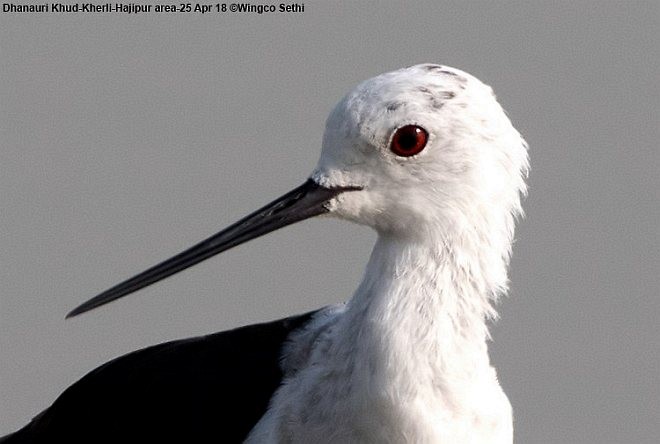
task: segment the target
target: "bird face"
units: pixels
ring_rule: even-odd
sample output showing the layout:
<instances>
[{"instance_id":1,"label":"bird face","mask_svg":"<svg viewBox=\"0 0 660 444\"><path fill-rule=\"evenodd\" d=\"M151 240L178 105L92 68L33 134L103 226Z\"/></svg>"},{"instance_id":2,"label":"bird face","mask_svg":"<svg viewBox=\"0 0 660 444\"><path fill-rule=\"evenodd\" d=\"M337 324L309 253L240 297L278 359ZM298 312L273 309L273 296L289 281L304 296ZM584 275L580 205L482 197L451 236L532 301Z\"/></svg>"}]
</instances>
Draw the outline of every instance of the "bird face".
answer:
<instances>
[{"instance_id":1,"label":"bird face","mask_svg":"<svg viewBox=\"0 0 660 444\"><path fill-rule=\"evenodd\" d=\"M310 179L302 185L218 233L175 256L103 292L72 311L69 316L77 315L143 288L221 252L274 230L316 215L328 214L371 226L380 232L403 237L423 237L431 233L444 235L457 227L497 227L504 242L512 233L512 215L520 211L519 194L525 190L523 177L527 167L526 145L495 99L491 89L467 73L438 65L423 64L384 74L363 82L339 102L328 118L320 160ZM490 236L481 231L478 236Z\"/></svg>"},{"instance_id":2,"label":"bird face","mask_svg":"<svg viewBox=\"0 0 660 444\"><path fill-rule=\"evenodd\" d=\"M526 145L497 102L490 87L464 72L439 65L423 64L384 74L363 82L337 104L327 121L321 158L311 178L327 188L351 186L361 190L335 196L329 204L331 215L371 226L380 232L404 236L420 236L430 231L442 231L461 220L481 221L474 213L484 213L484 208L499 209L504 214L519 211L519 193L525 190L523 178L527 168Z\"/></svg>"}]
</instances>

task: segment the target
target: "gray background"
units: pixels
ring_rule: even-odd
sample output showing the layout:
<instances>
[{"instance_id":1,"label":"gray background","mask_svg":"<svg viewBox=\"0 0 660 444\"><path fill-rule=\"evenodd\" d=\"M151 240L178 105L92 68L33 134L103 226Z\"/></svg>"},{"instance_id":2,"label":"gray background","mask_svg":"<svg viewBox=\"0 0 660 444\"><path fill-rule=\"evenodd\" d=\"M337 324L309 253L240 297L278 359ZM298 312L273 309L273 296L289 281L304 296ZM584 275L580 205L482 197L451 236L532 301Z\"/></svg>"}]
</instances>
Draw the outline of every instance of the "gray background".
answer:
<instances>
[{"instance_id":1,"label":"gray background","mask_svg":"<svg viewBox=\"0 0 660 444\"><path fill-rule=\"evenodd\" d=\"M660 437L659 267L658 42L658 2L307 2L304 15L60 15L0 14L0 261L0 434L16 429L52 402L61 391L91 369L113 357L150 344L276 318L347 299L358 282L375 236L368 229L332 220L312 220L254 241L117 303L65 322L64 314L88 297L204 238L303 181L316 163L325 117L335 102L359 81L385 71L420 62L438 62L462 68L491 84L514 122L530 143L532 164L526 219L519 226L511 270L512 292L500 305L501 320L493 328L492 358L515 409L516 440L520 443L651 443Z\"/></svg>"}]
</instances>

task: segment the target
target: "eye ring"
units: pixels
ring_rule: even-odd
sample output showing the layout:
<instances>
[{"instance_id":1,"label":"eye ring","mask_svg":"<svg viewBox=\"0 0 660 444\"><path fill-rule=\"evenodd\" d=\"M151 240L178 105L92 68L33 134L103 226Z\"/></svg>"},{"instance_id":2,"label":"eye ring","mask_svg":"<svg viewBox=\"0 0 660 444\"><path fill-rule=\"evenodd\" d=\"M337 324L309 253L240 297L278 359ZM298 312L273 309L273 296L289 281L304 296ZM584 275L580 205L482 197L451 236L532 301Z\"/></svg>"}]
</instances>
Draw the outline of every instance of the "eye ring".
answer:
<instances>
[{"instance_id":1,"label":"eye ring","mask_svg":"<svg viewBox=\"0 0 660 444\"><path fill-rule=\"evenodd\" d=\"M390 144L390 150L399 157L409 157L420 153L425 147L428 141L428 132L423 128L419 126L410 124L412 125L406 125L396 129L392 137Z\"/></svg>"}]
</instances>

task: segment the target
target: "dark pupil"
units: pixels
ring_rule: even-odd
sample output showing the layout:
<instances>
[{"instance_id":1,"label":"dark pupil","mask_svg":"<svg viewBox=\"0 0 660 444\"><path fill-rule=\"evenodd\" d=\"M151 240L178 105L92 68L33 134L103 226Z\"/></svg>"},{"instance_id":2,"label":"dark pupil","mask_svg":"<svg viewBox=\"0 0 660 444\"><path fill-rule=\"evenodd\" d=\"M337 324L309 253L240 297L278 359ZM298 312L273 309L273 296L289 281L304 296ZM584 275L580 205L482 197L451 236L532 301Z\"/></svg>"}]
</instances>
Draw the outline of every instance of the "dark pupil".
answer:
<instances>
[{"instance_id":1,"label":"dark pupil","mask_svg":"<svg viewBox=\"0 0 660 444\"><path fill-rule=\"evenodd\" d=\"M415 148L417 144L417 132L415 128L402 131L398 140L400 149L407 151L411 150Z\"/></svg>"}]
</instances>

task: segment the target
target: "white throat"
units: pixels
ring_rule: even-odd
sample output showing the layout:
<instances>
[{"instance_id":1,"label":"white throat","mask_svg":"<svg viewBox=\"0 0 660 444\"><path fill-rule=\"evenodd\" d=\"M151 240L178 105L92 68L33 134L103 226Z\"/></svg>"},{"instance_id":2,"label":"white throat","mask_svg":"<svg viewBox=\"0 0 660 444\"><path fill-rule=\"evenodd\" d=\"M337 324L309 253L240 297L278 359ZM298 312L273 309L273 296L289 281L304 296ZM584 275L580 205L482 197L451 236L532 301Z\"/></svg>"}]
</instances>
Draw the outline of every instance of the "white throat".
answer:
<instances>
[{"instance_id":1,"label":"white throat","mask_svg":"<svg viewBox=\"0 0 660 444\"><path fill-rule=\"evenodd\" d=\"M512 439L510 406L498 384L487 353L487 318L492 315L491 294L482 277L474 274L474 269L457 262L456 252L442 242L419 243L381 235L373 251L362 282L352 299L343 308L319 317L315 323L293 340L285 365L291 377L275 396L268 412L251 435L252 442L371 442L510 443ZM466 260L464 251L459 259Z\"/></svg>"},{"instance_id":2,"label":"white throat","mask_svg":"<svg viewBox=\"0 0 660 444\"><path fill-rule=\"evenodd\" d=\"M386 236L380 236L373 251L363 281L349 303L338 327L338 336L354 344L353 348L358 356L363 356L379 361L371 363L374 368L393 372L390 376L404 378L420 372L420 365L429 367L429 377L467 377L478 367L489 366L486 344L488 334L485 320L492 312L489 294L482 293L484 285L479 276L471 275L471 270L455 262L455 258L443 243L417 243Z\"/></svg>"}]
</instances>

